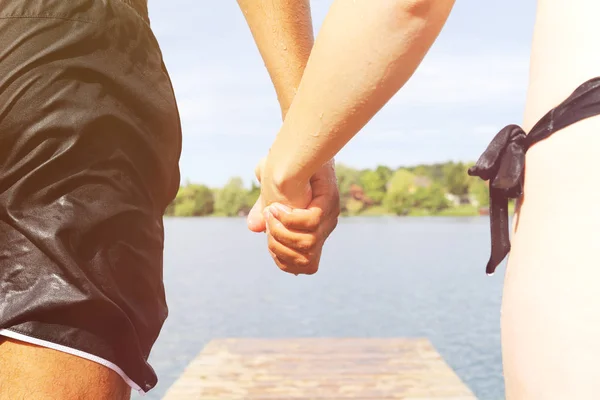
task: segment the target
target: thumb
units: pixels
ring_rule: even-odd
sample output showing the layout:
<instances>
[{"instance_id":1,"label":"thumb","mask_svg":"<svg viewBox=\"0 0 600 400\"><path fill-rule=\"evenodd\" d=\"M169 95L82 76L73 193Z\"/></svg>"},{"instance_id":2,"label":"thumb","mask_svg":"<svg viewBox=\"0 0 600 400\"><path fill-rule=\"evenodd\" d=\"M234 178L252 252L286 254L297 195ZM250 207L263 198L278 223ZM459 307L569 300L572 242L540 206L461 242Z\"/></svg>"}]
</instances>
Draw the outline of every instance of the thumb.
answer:
<instances>
[{"instance_id":1,"label":"thumb","mask_svg":"<svg viewBox=\"0 0 600 400\"><path fill-rule=\"evenodd\" d=\"M255 168L254 172L255 172L256 179L257 179L260 184L261 182L262 175L266 161L266 157L265 157L261 159Z\"/></svg>"},{"instance_id":2,"label":"thumb","mask_svg":"<svg viewBox=\"0 0 600 400\"><path fill-rule=\"evenodd\" d=\"M250 230L257 233L264 232L266 228L266 223L264 219L262 211L263 211L263 205L262 196L259 196L256 202L250 211L247 220L247 225Z\"/></svg>"}]
</instances>

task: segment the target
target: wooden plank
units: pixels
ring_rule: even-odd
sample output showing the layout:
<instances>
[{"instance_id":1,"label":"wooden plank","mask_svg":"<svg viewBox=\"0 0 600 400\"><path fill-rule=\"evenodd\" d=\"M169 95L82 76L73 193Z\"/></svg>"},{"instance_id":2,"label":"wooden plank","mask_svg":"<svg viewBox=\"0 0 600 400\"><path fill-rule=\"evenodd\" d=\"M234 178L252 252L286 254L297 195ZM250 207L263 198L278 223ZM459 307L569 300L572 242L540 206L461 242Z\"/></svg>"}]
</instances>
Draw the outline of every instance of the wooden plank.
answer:
<instances>
[{"instance_id":1,"label":"wooden plank","mask_svg":"<svg viewBox=\"0 0 600 400\"><path fill-rule=\"evenodd\" d=\"M163 400L339 400L345 399L366 400L400 399L407 400L472 400L476 398L473 394L445 362L427 339L318 339L307 338L303 339L224 339L211 341L188 367L180 378L169 390Z\"/></svg>"}]
</instances>

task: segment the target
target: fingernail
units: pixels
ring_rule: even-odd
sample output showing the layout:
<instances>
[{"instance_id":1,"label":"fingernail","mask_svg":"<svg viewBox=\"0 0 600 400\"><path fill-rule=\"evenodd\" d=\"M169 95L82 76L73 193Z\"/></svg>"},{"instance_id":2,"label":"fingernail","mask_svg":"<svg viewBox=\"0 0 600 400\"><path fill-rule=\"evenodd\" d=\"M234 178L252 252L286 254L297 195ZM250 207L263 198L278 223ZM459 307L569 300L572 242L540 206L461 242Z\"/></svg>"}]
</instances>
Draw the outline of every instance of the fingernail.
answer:
<instances>
[{"instance_id":1,"label":"fingernail","mask_svg":"<svg viewBox=\"0 0 600 400\"><path fill-rule=\"evenodd\" d=\"M279 210L273 205L270 206L266 208L268 209L265 210L268 210L270 214L276 218L279 218Z\"/></svg>"}]
</instances>

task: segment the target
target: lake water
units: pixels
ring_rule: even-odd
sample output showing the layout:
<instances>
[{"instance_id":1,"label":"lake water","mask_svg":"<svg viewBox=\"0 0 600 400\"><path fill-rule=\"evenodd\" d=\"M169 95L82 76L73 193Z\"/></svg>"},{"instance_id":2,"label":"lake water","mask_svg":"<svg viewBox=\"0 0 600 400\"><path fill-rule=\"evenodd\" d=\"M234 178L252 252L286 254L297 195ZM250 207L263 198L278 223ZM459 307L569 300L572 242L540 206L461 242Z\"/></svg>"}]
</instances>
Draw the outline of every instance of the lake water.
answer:
<instances>
[{"instance_id":1,"label":"lake water","mask_svg":"<svg viewBox=\"0 0 600 400\"><path fill-rule=\"evenodd\" d=\"M267 253L265 235L248 232L243 219L197 218L189 219L166 218L165 279L170 315L150 357L159 378L159 385L144 398L153 400L160 399L189 363L211 339L227 337L427 337L449 364L481 400L498 400L504 398L501 362L499 324L504 265L494 277L487 277L484 271L489 253L489 220L485 218L343 218L325 246L320 270L315 276L296 276L279 272Z\"/></svg>"}]
</instances>

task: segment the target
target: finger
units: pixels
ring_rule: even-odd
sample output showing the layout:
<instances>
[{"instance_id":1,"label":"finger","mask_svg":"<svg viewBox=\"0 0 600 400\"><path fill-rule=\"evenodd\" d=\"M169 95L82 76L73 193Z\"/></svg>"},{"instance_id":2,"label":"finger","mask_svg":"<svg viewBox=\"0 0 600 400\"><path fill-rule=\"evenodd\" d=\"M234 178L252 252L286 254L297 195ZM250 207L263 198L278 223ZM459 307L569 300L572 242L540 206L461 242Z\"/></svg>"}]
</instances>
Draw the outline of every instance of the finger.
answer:
<instances>
[{"instance_id":1,"label":"finger","mask_svg":"<svg viewBox=\"0 0 600 400\"><path fill-rule=\"evenodd\" d=\"M334 162L333 159L327 163L320 168L312 177L310 181L311 186L313 194L313 197L326 196L326 198L329 194L336 195L338 194L337 185L337 179L334 166Z\"/></svg>"},{"instance_id":2,"label":"finger","mask_svg":"<svg viewBox=\"0 0 600 400\"><path fill-rule=\"evenodd\" d=\"M279 203L274 203L269 206L270 213L288 229L306 232L313 232L317 230L322 222L325 215L323 207L312 207L308 209L292 209Z\"/></svg>"},{"instance_id":3,"label":"finger","mask_svg":"<svg viewBox=\"0 0 600 400\"><path fill-rule=\"evenodd\" d=\"M262 212L263 206L262 195L257 200L250 211L247 218L247 225L250 230L257 233L265 231L266 227L265 220Z\"/></svg>"},{"instance_id":4,"label":"finger","mask_svg":"<svg viewBox=\"0 0 600 400\"><path fill-rule=\"evenodd\" d=\"M311 275L317 272L319 257L310 258L293 250L278 242L270 233L268 236L268 248L274 258L279 268L285 272L296 274L306 274Z\"/></svg>"},{"instance_id":5,"label":"finger","mask_svg":"<svg viewBox=\"0 0 600 400\"><path fill-rule=\"evenodd\" d=\"M269 250L269 252L273 260L277 266L280 270L287 273L291 273L295 275L298 275L299 273L290 272L289 268L280 260L279 259L276 254Z\"/></svg>"},{"instance_id":6,"label":"finger","mask_svg":"<svg viewBox=\"0 0 600 400\"><path fill-rule=\"evenodd\" d=\"M321 247L322 247L333 231L334 231L338 224L338 217L336 216L337 217L330 216L330 217L326 219L320 227L318 231L318 234L322 242Z\"/></svg>"},{"instance_id":7,"label":"finger","mask_svg":"<svg viewBox=\"0 0 600 400\"><path fill-rule=\"evenodd\" d=\"M277 256L277 255L270 250L268 250L273 260L279 269L284 272L292 274L297 276L301 273L298 272L292 272Z\"/></svg>"},{"instance_id":8,"label":"finger","mask_svg":"<svg viewBox=\"0 0 600 400\"><path fill-rule=\"evenodd\" d=\"M286 227L269 212L267 214L266 222L269 234L274 237L275 240L293 250L309 257L317 248L319 244L319 238L320 230L308 233L306 232L291 230Z\"/></svg>"},{"instance_id":9,"label":"finger","mask_svg":"<svg viewBox=\"0 0 600 400\"><path fill-rule=\"evenodd\" d=\"M281 269L284 270L285 267L278 258L276 254L274 253L269 249L268 250L268 251L276 265Z\"/></svg>"}]
</instances>

